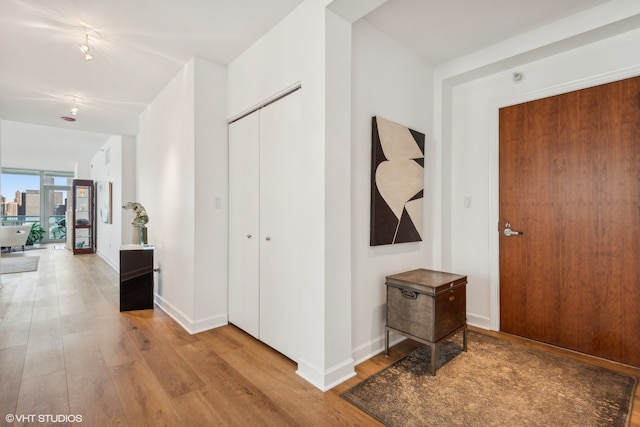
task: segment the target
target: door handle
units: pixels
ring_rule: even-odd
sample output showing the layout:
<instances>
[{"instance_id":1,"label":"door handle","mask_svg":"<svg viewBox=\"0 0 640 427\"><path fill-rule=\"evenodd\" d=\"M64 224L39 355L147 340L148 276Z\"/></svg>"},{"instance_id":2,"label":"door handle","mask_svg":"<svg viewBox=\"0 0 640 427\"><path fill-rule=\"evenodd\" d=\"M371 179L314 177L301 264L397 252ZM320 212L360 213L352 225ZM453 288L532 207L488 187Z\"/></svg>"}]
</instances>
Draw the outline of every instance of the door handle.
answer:
<instances>
[{"instance_id":1,"label":"door handle","mask_svg":"<svg viewBox=\"0 0 640 427\"><path fill-rule=\"evenodd\" d=\"M520 235L524 234L523 232L515 231L511 230L511 226L510 222L508 222L505 224L505 228L503 232L505 236L509 237L513 235Z\"/></svg>"}]
</instances>

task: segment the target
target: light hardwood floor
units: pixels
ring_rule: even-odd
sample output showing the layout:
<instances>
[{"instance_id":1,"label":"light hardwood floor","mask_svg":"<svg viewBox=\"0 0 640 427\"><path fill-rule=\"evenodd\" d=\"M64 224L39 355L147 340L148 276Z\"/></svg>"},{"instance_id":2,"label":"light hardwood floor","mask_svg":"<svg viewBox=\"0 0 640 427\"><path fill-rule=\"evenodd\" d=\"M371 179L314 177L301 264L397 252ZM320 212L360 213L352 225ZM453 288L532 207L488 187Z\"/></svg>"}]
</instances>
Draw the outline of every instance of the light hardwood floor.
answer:
<instances>
[{"instance_id":1,"label":"light hardwood floor","mask_svg":"<svg viewBox=\"0 0 640 427\"><path fill-rule=\"evenodd\" d=\"M118 274L96 255L74 255L69 251L49 246L45 249L26 251L25 256L40 255L40 264L37 272L2 275L3 287L0 292L0 425L8 425L5 415L32 416L82 416L82 423L55 423L51 425L118 426L373 426L381 424L340 398L340 393L418 347L418 343L407 340L392 348L390 358L380 354L357 366L357 376L323 394L296 375L294 363L233 326L227 326L191 336L160 309L120 313L118 309ZM554 352L640 377L640 370L572 353L498 333L490 333L503 338L519 341ZM632 426L640 426L640 393L636 390ZM29 422L14 422L13 425L44 425L33 419Z\"/></svg>"}]
</instances>

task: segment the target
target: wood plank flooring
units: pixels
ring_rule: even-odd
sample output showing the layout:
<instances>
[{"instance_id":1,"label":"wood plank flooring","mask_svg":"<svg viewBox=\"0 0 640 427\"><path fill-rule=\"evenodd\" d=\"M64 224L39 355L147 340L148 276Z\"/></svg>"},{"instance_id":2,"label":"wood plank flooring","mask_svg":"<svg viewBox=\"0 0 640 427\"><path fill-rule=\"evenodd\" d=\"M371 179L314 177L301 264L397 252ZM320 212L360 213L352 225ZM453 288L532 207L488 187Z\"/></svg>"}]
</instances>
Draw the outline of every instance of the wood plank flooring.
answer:
<instances>
[{"instance_id":1,"label":"wood plank flooring","mask_svg":"<svg viewBox=\"0 0 640 427\"><path fill-rule=\"evenodd\" d=\"M25 256L40 255L39 271L2 275L0 294L0 425L47 425L27 418L7 424L6 414L82 416L82 423L55 422L50 425L119 426L356 426L375 426L379 423L339 397L340 393L418 347L418 343L407 340L392 348L390 358L380 354L357 366L357 376L324 394L296 375L293 362L231 325L191 336L160 309L119 313L118 308L118 274L97 255L73 255L70 251L50 245L44 249L26 251ZM640 376L640 370L498 333L489 333L502 338L521 342L631 375ZM632 426L640 427L640 392L636 391Z\"/></svg>"}]
</instances>

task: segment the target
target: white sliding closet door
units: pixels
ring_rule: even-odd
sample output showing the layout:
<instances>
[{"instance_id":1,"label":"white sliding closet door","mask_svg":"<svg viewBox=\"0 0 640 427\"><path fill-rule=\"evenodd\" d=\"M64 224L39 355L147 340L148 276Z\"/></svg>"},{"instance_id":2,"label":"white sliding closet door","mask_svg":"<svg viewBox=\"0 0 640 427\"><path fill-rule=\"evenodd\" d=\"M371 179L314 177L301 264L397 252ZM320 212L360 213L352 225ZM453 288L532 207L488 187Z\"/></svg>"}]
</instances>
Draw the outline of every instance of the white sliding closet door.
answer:
<instances>
[{"instance_id":1,"label":"white sliding closet door","mask_svg":"<svg viewBox=\"0 0 640 427\"><path fill-rule=\"evenodd\" d=\"M306 216L300 202L302 192L309 190L305 186L305 145L300 136L301 90L298 90L260 110L260 227L261 231L260 270L260 339L295 361L298 353L297 344L301 341L297 335L299 319L299 291L304 275L299 272L302 258L306 256L304 249Z\"/></svg>"},{"instance_id":2,"label":"white sliding closet door","mask_svg":"<svg viewBox=\"0 0 640 427\"><path fill-rule=\"evenodd\" d=\"M300 289L300 282L305 275L300 270L306 255L304 249L307 222L300 195L308 190L305 184L305 147L301 137L301 89L286 96L229 125L229 321L292 359L297 360Z\"/></svg>"},{"instance_id":3,"label":"white sliding closet door","mask_svg":"<svg viewBox=\"0 0 640 427\"><path fill-rule=\"evenodd\" d=\"M260 210L259 171L260 158L259 141L259 112L255 112L229 125L229 246L229 321L259 339L260 268L259 261L260 234L259 236Z\"/></svg>"}]
</instances>

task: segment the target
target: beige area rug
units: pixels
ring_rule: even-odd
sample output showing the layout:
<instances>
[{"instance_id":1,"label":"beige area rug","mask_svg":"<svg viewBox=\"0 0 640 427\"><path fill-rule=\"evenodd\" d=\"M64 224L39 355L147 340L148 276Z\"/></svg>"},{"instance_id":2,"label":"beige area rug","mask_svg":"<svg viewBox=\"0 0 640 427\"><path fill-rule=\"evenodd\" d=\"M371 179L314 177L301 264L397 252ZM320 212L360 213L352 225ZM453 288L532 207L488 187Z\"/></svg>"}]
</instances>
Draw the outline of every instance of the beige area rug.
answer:
<instances>
[{"instance_id":1,"label":"beige area rug","mask_svg":"<svg viewBox=\"0 0 640 427\"><path fill-rule=\"evenodd\" d=\"M39 261L39 256L27 256L20 254L2 254L0 261L0 273L5 274L35 271L38 269Z\"/></svg>"},{"instance_id":2,"label":"beige area rug","mask_svg":"<svg viewBox=\"0 0 640 427\"><path fill-rule=\"evenodd\" d=\"M342 394L344 398L388 426L545 426L628 426L636 383L636 379L511 342L469 331L468 336L468 353L462 352L461 333L438 348L436 377L429 375L430 346L421 347L382 371L363 381Z\"/></svg>"}]
</instances>

